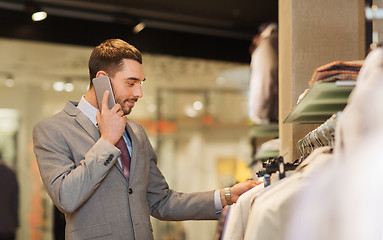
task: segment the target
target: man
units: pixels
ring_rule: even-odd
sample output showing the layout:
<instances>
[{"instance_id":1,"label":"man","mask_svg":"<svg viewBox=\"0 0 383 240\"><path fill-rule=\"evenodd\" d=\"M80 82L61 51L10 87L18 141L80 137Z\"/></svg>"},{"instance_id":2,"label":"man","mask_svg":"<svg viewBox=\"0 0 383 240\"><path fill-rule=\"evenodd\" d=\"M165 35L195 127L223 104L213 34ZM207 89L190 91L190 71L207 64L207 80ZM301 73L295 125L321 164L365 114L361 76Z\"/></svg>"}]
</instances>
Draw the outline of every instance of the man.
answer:
<instances>
[{"instance_id":1,"label":"man","mask_svg":"<svg viewBox=\"0 0 383 240\"><path fill-rule=\"evenodd\" d=\"M54 116L42 121L35 126L33 134L34 148L43 182L53 202L66 215L66 239L147 239L153 239L150 215L163 220L219 219L216 212L231 201L235 202L241 194L257 184L255 181L242 182L230 188L207 192L186 194L172 191L157 166L156 156L141 125L126 117L131 111L138 99L143 96L141 85L146 79L143 71L141 53L131 45L119 39L111 39L105 41L93 50L89 60L90 79L103 76L110 76L116 104L111 110L107 106L108 91L104 93L100 112L92 80L88 90L79 103L68 102L63 111ZM123 138L125 144L119 146Z\"/></svg>"},{"instance_id":2,"label":"man","mask_svg":"<svg viewBox=\"0 0 383 240\"><path fill-rule=\"evenodd\" d=\"M2 160L2 157L0 153L0 194L1 192L0 201L0 240L12 240L16 239L16 231L19 224L18 214L19 214L18 208L19 200L19 188L16 174L14 169L8 165Z\"/></svg>"}]
</instances>

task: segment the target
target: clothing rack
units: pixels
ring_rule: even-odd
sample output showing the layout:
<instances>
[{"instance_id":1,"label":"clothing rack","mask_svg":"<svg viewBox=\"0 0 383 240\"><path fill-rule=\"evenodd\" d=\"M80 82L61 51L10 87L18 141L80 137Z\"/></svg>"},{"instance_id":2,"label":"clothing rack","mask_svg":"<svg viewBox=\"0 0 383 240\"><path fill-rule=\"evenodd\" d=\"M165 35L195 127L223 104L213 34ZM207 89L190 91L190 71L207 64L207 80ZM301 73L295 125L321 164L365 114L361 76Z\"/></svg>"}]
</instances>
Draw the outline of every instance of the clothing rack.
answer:
<instances>
[{"instance_id":1,"label":"clothing rack","mask_svg":"<svg viewBox=\"0 0 383 240\"><path fill-rule=\"evenodd\" d=\"M295 169L298 165L298 163L297 162L291 163L284 163L284 160L282 156L280 156L276 158L271 158L268 160L262 163L262 167L263 166L265 170L259 171L256 173L258 177L264 177L265 179L265 187L269 185L270 184L268 180L273 173L279 172L279 179L283 179L286 175L285 174L286 171L290 171L295 170Z\"/></svg>"},{"instance_id":2,"label":"clothing rack","mask_svg":"<svg viewBox=\"0 0 383 240\"><path fill-rule=\"evenodd\" d=\"M318 127L312 131L308 133L305 137L298 141L297 146L300 156L304 159L311 154L311 153L315 148L323 146L334 146L334 140L336 123L339 116L342 112L339 112L332 115L328 120Z\"/></svg>"}]
</instances>

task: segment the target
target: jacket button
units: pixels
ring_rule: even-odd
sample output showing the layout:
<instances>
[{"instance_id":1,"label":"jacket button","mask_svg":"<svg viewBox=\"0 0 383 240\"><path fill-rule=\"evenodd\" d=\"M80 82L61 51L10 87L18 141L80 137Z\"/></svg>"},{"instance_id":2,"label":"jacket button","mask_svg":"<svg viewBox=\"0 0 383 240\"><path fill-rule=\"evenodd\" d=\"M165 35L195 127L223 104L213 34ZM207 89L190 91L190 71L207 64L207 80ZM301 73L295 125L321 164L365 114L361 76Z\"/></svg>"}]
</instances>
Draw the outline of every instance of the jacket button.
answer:
<instances>
[{"instance_id":1,"label":"jacket button","mask_svg":"<svg viewBox=\"0 0 383 240\"><path fill-rule=\"evenodd\" d=\"M133 192L133 191L130 187L129 189L129 194L132 194Z\"/></svg>"}]
</instances>

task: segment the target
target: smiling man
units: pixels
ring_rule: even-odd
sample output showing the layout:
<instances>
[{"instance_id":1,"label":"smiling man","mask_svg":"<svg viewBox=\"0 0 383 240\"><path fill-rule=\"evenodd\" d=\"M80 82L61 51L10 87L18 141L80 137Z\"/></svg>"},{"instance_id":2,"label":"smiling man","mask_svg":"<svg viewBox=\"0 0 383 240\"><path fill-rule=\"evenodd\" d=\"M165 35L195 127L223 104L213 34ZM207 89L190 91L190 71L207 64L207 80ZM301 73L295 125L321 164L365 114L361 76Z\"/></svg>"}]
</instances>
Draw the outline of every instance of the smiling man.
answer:
<instances>
[{"instance_id":1,"label":"smiling man","mask_svg":"<svg viewBox=\"0 0 383 240\"><path fill-rule=\"evenodd\" d=\"M42 179L49 195L57 208L65 214L66 224L65 238L73 240L80 239L153 239L150 215L162 220L181 220L218 219L220 210L226 205L236 201L241 194L260 183L253 181L248 181L237 184L230 188L198 193L182 193L171 190L157 166L156 155L141 125L127 117L137 101L143 96L141 85L145 78L142 66L142 55L136 48L120 39L111 39L105 41L93 50L89 60L90 88L78 102L68 102L63 111L38 123L34 128L33 134L34 148ZM108 92L104 93L101 110L99 108L92 79L100 76L109 76L117 105L109 109L107 105Z\"/></svg>"}]
</instances>

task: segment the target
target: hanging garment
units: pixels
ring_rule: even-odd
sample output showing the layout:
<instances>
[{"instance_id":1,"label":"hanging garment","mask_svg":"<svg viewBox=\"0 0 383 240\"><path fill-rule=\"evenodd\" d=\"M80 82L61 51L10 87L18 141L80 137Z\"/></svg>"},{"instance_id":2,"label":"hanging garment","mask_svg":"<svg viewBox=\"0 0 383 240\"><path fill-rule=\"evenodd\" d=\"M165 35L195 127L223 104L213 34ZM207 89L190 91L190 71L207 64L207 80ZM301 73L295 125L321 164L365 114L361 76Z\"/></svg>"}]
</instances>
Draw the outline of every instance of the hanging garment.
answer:
<instances>
[{"instance_id":1,"label":"hanging garment","mask_svg":"<svg viewBox=\"0 0 383 240\"><path fill-rule=\"evenodd\" d=\"M334 160L332 164L328 164L324 170L314 175L315 183L303 190L294 205L296 209L288 221L290 225L284 240L323 240L346 240L383 239L383 191L381 185L383 181L382 167L383 163L381 153L383 138L383 110L382 106L383 98L383 49L378 48L368 55L363 66L360 71L356 86L350 96L347 105L338 120L335 133Z\"/></svg>"},{"instance_id":2,"label":"hanging garment","mask_svg":"<svg viewBox=\"0 0 383 240\"><path fill-rule=\"evenodd\" d=\"M264 185L260 184L246 192L240 196L235 204L231 206L230 213L227 220L226 227L223 240L242 240L244 236L245 229L247 222L251 199L259 193L264 189Z\"/></svg>"},{"instance_id":3,"label":"hanging garment","mask_svg":"<svg viewBox=\"0 0 383 240\"><path fill-rule=\"evenodd\" d=\"M365 136L377 130L383 123L382 99L383 83L383 48L377 48L368 55L366 59L363 67L360 72L356 86L351 93L346 106L336 126L335 145L336 146L334 154L339 155L338 159L347 159L352 156L354 152L363 141L362 140Z\"/></svg>"},{"instance_id":4,"label":"hanging garment","mask_svg":"<svg viewBox=\"0 0 383 240\"><path fill-rule=\"evenodd\" d=\"M355 152L353 157L347 160L349 162L342 172L338 175L339 181L337 185L339 187L333 190L335 191L341 187L343 188L342 194L338 193L336 201L334 203L334 213L337 221L341 221L337 224L336 229L332 229L332 239L347 240L362 240L364 239L379 240L383 239L383 192L382 188L383 176L382 172L383 166L382 155L383 131L383 126L380 130L368 136Z\"/></svg>"},{"instance_id":5,"label":"hanging garment","mask_svg":"<svg viewBox=\"0 0 383 240\"><path fill-rule=\"evenodd\" d=\"M269 24L266 28L260 35L259 44L252 54L251 60L250 87L250 119L256 124L266 124L272 122L278 122L278 32L276 24Z\"/></svg>"},{"instance_id":6,"label":"hanging garment","mask_svg":"<svg viewBox=\"0 0 383 240\"><path fill-rule=\"evenodd\" d=\"M326 146L326 147L317 148L305 161L300 164L293 175L282 180L280 184L268 191L256 197L256 198L252 203L250 210L244 238L246 240L263 239L261 240L274 239L283 239L286 229L286 223L294 209L292 208L292 204L299 191L306 186L312 181L311 177L314 172L319 171L326 164L331 161L332 157L331 151L331 147Z\"/></svg>"}]
</instances>

